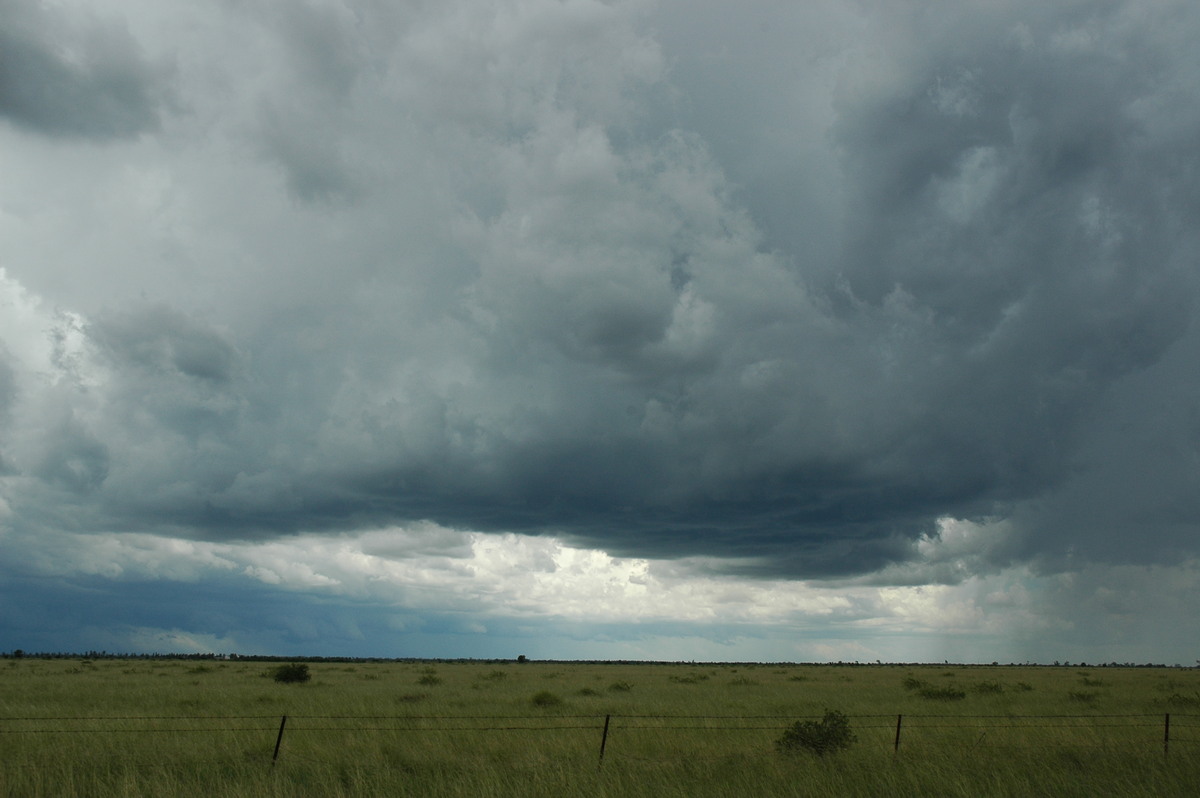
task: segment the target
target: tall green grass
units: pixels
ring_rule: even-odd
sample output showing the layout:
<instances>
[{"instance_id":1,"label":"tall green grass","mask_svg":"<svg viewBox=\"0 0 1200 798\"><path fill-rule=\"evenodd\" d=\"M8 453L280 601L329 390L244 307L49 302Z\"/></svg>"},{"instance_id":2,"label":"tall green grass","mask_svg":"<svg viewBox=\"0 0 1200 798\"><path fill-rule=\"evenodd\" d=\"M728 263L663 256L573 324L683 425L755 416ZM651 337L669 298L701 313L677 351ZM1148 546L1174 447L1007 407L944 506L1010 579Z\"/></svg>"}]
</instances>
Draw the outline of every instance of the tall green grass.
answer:
<instances>
[{"instance_id":1,"label":"tall green grass","mask_svg":"<svg viewBox=\"0 0 1200 798\"><path fill-rule=\"evenodd\" d=\"M0 794L18 796L357 796L410 793L431 796L698 796L757 795L1134 796L1193 795L1200 773L1200 670L1146 668L691 665L443 662L431 663L310 663L311 682L277 683L268 664L242 661L0 660ZM858 741L850 749L823 757L777 753L775 742L797 720L821 718L827 708L847 714ZM288 718L278 761L271 761L280 719ZM1171 754L1162 752L1165 713L1171 713ZM611 716L604 761L598 761L604 717ZM896 716L903 715L900 747L895 749Z\"/></svg>"}]
</instances>

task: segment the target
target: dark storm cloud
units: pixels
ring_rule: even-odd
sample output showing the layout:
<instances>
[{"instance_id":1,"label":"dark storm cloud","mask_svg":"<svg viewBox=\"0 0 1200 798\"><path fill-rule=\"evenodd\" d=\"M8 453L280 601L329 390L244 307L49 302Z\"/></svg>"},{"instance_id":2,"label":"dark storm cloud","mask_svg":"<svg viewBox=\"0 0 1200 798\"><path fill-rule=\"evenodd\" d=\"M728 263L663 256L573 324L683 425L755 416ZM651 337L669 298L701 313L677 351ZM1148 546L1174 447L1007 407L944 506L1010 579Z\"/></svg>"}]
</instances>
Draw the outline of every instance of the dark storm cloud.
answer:
<instances>
[{"instance_id":1,"label":"dark storm cloud","mask_svg":"<svg viewBox=\"0 0 1200 798\"><path fill-rule=\"evenodd\" d=\"M231 380L237 367L237 354L233 347L217 332L169 307L158 305L102 317L93 325L90 336L104 354L116 361L120 371L131 366L152 374L191 377L203 382L224 383Z\"/></svg>"},{"instance_id":2,"label":"dark storm cloud","mask_svg":"<svg viewBox=\"0 0 1200 798\"><path fill-rule=\"evenodd\" d=\"M196 263L153 250L145 281L175 267L183 287L134 308L118 284L87 315L77 352L51 391L63 410L26 413L4 455L25 481L7 500L19 520L69 494L75 529L159 528L184 536L251 538L426 519L479 530L548 532L624 555L736 557L747 572L822 576L872 572L908 558L941 516L1058 519L1054 535L1040 522L1019 525L1028 556L1122 533L1069 524L1079 479L1100 479L1093 458L1116 451L1105 430L1143 425L1134 395L1194 386L1193 339L1200 114L1185 100L1200 71L1190 39L1200 20L1189 4L1165 3L1145 15L1122 3L928 10L916 3L843 12L822 5L780 16L812 49L757 23L769 4L749 4L744 21L725 27L710 3L693 30L650 32L672 20L672 3L648 22L624 4L525 2L494 8L462 2L395 15L366 2L255 13L257 51L239 54L236 102L196 106L225 158L250 158L171 195L203 233L171 226ZM722 82L711 97L686 68L705 59ZM281 200L259 176L262 163L289 193ZM1178 524L1194 525L1193 505L1178 501ZM999 544L987 568L1016 556ZM843 39L818 42L826 24Z\"/></svg>"},{"instance_id":3,"label":"dark storm cloud","mask_svg":"<svg viewBox=\"0 0 1200 798\"><path fill-rule=\"evenodd\" d=\"M85 18L80 23L63 14L24 0L2 0L0 11L5 23L0 29L0 116L17 125L46 135L104 140L131 136L156 127L165 86L163 70L144 61L139 54L139 46L126 29L105 20Z\"/></svg>"},{"instance_id":4,"label":"dark storm cloud","mask_svg":"<svg viewBox=\"0 0 1200 798\"><path fill-rule=\"evenodd\" d=\"M1080 560L1135 564L1168 563L1188 559L1195 551L1200 510L1200 410L1200 325L1192 324L1185 338L1145 373L1119 381L1103 399L1095 427L1078 450L1077 461L1084 464L1064 488L1019 508L1014 517L1032 533L1025 553L1050 571L1067 568Z\"/></svg>"}]
</instances>

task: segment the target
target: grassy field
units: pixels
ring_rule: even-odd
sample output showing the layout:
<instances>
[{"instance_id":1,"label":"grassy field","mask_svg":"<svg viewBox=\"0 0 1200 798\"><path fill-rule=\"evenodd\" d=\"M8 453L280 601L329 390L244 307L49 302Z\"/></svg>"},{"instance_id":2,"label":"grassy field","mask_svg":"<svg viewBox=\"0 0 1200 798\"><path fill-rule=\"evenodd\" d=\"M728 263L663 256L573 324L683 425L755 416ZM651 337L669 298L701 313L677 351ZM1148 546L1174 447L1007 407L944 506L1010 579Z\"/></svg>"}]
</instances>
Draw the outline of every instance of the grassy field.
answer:
<instances>
[{"instance_id":1,"label":"grassy field","mask_svg":"<svg viewBox=\"0 0 1200 798\"><path fill-rule=\"evenodd\" d=\"M313 663L307 684L281 684L269 677L272 664L244 661L116 660L45 660L26 658L0 661L0 794L7 796L517 796L730 796L734 795L1143 796L1195 795L1200 783L1200 670L1163 668L517 663L471 662ZM828 708L847 714L858 741L847 750L827 756L778 753L774 743L795 720L820 718ZM288 716L277 761L272 760L283 716ZM599 756L606 715L610 722L603 763ZM1170 753L1163 749L1170 714ZM901 745L894 745L900 715Z\"/></svg>"}]
</instances>

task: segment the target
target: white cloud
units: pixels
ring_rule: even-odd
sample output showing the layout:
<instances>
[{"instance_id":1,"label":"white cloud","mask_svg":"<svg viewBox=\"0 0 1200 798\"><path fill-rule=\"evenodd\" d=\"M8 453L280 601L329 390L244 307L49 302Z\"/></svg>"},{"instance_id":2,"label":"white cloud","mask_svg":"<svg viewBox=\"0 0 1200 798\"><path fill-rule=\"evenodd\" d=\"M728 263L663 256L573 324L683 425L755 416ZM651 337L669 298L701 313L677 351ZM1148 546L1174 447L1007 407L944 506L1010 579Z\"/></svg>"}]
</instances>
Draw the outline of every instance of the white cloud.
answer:
<instances>
[{"instance_id":1,"label":"white cloud","mask_svg":"<svg viewBox=\"0 0 1200 798\"><path fill-rule=\"evenodd\" d=\"M713 574L704 560L655 561L642 558L614 558L600 551L571 547L554 538L460 532L424 523L411 529L395 528L334 537L305 535L262 543L221 543L186 541L146 534L56 535L34 541L5 540L8 553L21 556L38 573L60 577L94 574L114 581L163 580L194 583L240 575L276 590L299 594L339 596L412 612L453 609L479 617L644 625L664 623L727 625L746 624L827 631L843 628L867 635L905 630L969 633L987 627L1031 622L1032 599L1020 585L1036 580L1026 571L1010 571L996 577L973 577L955 586L882 587L775 580L749 580ZM947 547L973 551L979 546L949 536Z\"/></svg>"}]
</instances>

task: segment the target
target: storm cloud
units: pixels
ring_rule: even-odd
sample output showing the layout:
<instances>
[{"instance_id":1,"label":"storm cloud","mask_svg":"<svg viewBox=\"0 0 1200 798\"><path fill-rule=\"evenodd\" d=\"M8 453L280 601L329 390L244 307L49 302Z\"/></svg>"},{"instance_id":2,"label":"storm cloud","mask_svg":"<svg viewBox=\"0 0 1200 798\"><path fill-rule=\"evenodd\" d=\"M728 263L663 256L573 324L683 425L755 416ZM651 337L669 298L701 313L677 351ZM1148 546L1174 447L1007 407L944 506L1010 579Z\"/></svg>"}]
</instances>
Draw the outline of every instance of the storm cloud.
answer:
<instances>
[{"instance_id":1,"label":"storm cloud","mask_svg":"<svg viewBox=\"0 0 1200 798\"><path fill-rule=\"evenodd\" d=\"M3 356L0 369L0 496L11 535L145 533L213 544L263 545L296 535L351 535L426 522L488 535L539 534L620 557L687 560L736 577L954 583L1018 566L1049 574L1088 563L1170 563L1196 556L1200 449L1196 316L1200 150L1198 12L1188 2L964 3L752 3L520 0L401 4L334 2L113 6L110 15L8 2L0 42L0 267ZM946 540L947 518L973 524L979 534ZM91 158L81 140L104 142L105 156Z\"/></svg>"},{"instance_id":2,"label":"storm cloud","mask_svg":"<svg viewBox=\"0 0 1200 798\"><path fill-rule=\"evenodd\" d=\"M155 127L167 66L150 64L140 57L138 43L121 24L88 13L76 18L37 3L3 0L0 9L6 23L0 31L0 117L40 134L101 140L127 137Z\"/></svg>"}]
</instances>

